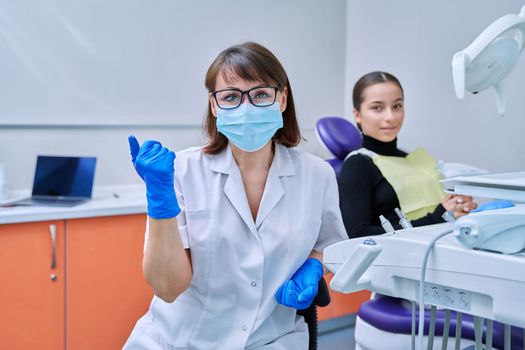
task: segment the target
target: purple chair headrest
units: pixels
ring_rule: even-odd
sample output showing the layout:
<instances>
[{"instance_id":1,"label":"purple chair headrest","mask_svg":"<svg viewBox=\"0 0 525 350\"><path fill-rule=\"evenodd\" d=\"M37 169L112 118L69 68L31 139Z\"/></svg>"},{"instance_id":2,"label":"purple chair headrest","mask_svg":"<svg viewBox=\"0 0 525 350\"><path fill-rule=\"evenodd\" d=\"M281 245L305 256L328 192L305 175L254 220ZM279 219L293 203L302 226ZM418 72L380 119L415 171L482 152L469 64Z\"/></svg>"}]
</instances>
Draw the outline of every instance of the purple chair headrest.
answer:
<instances>
[{"instance_id":1,"label":"purple chair headrest","mask_svg":"<svg viewBox=\"0 0 525 350\"><path fill-rule=\"evenodd\" d=\"M348 120L341 117L329 116L318 120L316 124L316 133L320 141L332 155L338 159L343 160L352 151L358 149L361 145L362 137L360 131Z\"/></svg>"}]
</instances>

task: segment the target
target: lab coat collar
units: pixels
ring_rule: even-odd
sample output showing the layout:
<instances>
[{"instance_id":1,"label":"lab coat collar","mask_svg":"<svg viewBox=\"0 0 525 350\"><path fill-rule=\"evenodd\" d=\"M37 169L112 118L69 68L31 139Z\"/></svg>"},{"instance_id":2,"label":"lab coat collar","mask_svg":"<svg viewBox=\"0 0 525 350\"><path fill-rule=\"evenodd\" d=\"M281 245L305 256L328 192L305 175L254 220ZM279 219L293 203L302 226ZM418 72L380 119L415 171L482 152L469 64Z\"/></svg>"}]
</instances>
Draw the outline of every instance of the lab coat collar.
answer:
<instances>
[{"instance_id":1,"label":"lab coat collar","mask_svg":"<svg viewBox=\"0 0 525 350\"><path fill-rule=\"evenodd\" d=\"M219 153L215 155L209 157L209 166L211 170L217 172L227 174L231 174L236 165L234 161L233 155L229 146L227 146Z\"/></svg>"},{"instance_id":2,"label":"lab coat collar","mask_svg":"<svg viewBox=\"0 0 525 350\"><path fill-rule=\"evenodd\" d=\"M282 183L281 177L288 176L295 176L295 171L292 158L289 149L279 144L275 144L275 153L268 175L263 195L261 201L256 219L256 226L258 230L264 220L278 203L284 195L284 189Z\"/></svg>"},{"instance_id":3,"label":"lab coat collar","mask_svg":"<svg viewBox=\"0 0 525 350\"><path fill-rule=\"evenodd\" d=\"M284 146L279 144L275 144L275 152L272 164L273 167L275 163L276 172L279 177L286 176L295 176L295 170L292 157L290 153L290 149Z\"/></svg>"},{"instance_id":4,"label":"lab coat collar","mask_svg":"<svg viewBox=\"0 0 525 350\"><path fill-rule=\"evenodd\" d=\"M295 174L292 157L289 149L279 144L275 144L275 152L266 182L264 191L256 218L256 222L254 222L249 206L241 175L230 148L228 147L220 153L210 158L210 169L217 172L228 174L228 178L224 186L224 193L230 201L243 220L257 238L258 236L257 229L260 227L263 221L284 195L284 189L280 177L285 176L294 176Z\"/></svg>"},{"instance_id":5,"label":"lab coat collar","mask_svg":"<svg viewBox=\"0 0 525 350\"><path fill-rule=\"evenodd\" d=\"M276 143L274 144L275 150L274 158L272 162L272 167L275 165L278 176L291 176L295 175L295 171L292 158L290 153L290 149L282 145ZM228 146L219 153L210 157L210 169L217 172L231 175L236 168L238 168L236 164L230 147Z\"/></svg>"}]
</instances>

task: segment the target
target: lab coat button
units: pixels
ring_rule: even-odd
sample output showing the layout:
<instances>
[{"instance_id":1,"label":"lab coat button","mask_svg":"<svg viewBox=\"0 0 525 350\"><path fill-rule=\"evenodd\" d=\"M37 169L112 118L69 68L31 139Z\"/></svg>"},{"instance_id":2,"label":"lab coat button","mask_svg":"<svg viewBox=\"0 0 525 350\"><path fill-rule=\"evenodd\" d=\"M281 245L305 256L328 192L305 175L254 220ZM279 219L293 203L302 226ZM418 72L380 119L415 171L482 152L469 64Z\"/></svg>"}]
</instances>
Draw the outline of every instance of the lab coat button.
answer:
<instances>
[{"instance_id":1,"label":"lab coat button","mask_svg":"<svg viewBox=\"0 0 525 350\"><path fill-rule=\"evenodd\" d=\"M254 287L258 284L254 281L252 281L251 284L252 287Z\"/></svg>"},{"instance_id":2,"label":"lab coat button","mask_svg":"<svg viewBox=\"0 0 525 350\"><path fill-rule=\"evenodd\" d=\"M244 325L241 327L242 331L246 331L247 330L247 326L245 325Z\"/></svg>"}]
</instances>

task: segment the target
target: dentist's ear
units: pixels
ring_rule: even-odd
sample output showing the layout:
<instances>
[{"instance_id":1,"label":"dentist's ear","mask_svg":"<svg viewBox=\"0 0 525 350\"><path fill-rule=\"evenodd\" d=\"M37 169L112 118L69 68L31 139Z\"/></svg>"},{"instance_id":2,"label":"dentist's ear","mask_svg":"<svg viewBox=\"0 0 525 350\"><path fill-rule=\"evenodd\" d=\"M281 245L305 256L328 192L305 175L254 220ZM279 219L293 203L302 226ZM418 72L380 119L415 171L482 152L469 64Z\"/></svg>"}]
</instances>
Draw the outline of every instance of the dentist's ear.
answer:
<instances>
[{"instance_id":1,"label":"dentist's ear","mask_svg":"<svg viewBox=\"0 0 525 350\"><path fill-rule=\"evenodd\" d=\"M278 92L280 93L280 98L278 102L280 103L280 108L281 112L284 112L286 110L287 102L288 90L286 86L282 91Z\"/></svg>"},{"instance_id":2,"label":"dentist's ear","mask_svg":"<svg viewBox=\"0 0 525 350\"><path fill-rule=\"evenodd\" d=\"M209 99L210 109L213 116L216 117L217 117L217 108L215 103L215 99L210 94Z\"/></svg>"}]
</instances>

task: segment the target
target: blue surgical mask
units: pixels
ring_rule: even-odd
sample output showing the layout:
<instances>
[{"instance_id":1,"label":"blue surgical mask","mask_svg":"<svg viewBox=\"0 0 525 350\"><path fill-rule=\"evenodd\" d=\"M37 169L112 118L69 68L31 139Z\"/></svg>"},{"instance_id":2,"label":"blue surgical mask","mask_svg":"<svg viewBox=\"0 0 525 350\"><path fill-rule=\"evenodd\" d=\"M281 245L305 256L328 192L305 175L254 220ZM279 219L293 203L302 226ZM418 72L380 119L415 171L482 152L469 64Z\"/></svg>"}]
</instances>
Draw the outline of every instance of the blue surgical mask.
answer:
<instances>
[{"instance_id":1,"label":"blue surgical mask","mask_svg":"<svg viewBox=\"0 0 525 350\"><path fill-rule=\"evenodd\" d=\"M283 128L283 119L279 102L267 107L259 107L255 106L250 103L244 103L237 108L229 110L224 110L217 107L217 119L216 123L218 131L227 137L229 141L242 150L249 152L254 152L265 146L271 139L278 129Z\"/></svg>"}]
</instances>

